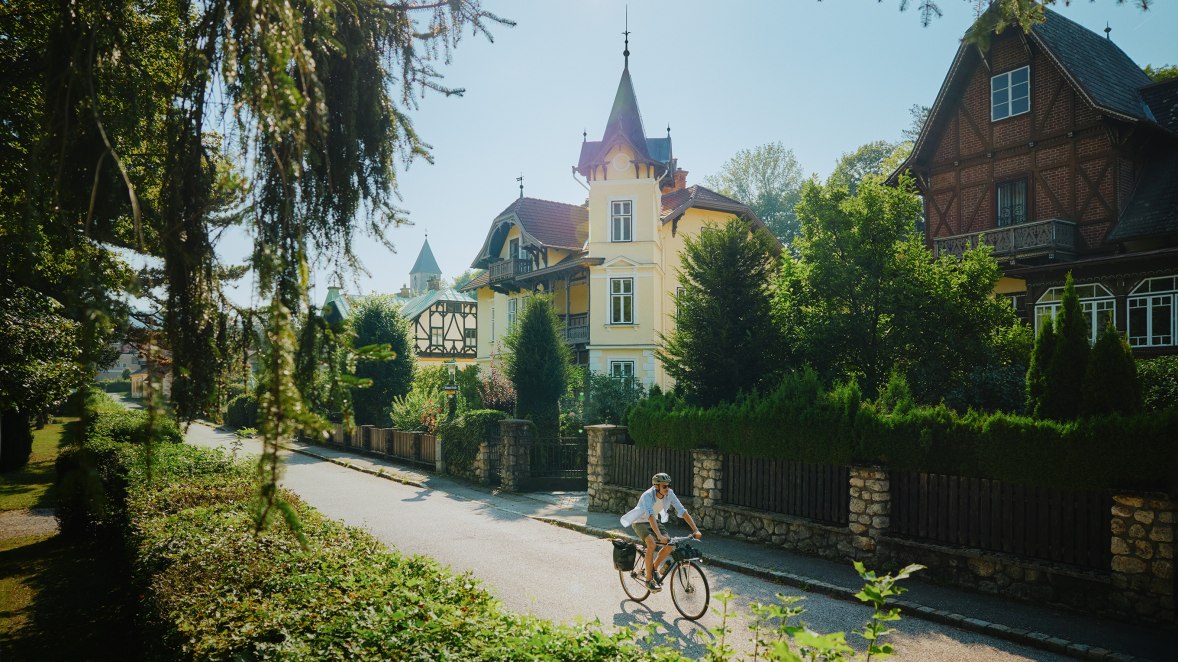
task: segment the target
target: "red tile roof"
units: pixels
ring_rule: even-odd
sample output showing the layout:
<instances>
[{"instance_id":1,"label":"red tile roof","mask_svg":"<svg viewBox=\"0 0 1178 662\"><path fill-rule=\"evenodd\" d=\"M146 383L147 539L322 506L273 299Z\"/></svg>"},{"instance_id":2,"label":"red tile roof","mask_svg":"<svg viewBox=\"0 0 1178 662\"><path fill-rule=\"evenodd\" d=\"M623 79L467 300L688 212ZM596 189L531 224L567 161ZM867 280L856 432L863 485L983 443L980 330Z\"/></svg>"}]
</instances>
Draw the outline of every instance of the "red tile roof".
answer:
<instances>
[{"instance_id":1,"label":"red tile roof","mask_svg":"<svg viewBox=\"0 0 1178 662\"><path fill-rule=\"evenodd\" d=\"M586 207L545 200L524 197L516 200L497 216L497 219L513 213L519 220L523 230L545 246L575 250L582 249L587 239L588 211Z\"/></svg>"}]
</instances>

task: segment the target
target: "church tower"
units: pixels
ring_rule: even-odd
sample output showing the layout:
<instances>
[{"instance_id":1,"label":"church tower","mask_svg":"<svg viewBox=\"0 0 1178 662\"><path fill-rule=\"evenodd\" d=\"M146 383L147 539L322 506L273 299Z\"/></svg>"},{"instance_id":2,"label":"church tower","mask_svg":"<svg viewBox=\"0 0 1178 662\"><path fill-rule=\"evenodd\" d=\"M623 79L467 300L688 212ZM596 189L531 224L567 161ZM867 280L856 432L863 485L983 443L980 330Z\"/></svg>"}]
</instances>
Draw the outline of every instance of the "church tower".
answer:
<instances>
[{"instance_id":1,"label":"church tower","mask_svg":"<svg viewBox=\"0 0 1178 662\"><path fill-rule=\"evenodd\" d=\"M427 238L424 242L414 265L410 273L410 292L415 296L430 289L430 281L436 278L440 281L442 273L434 257Z\"/></svg>"}]
</instances>

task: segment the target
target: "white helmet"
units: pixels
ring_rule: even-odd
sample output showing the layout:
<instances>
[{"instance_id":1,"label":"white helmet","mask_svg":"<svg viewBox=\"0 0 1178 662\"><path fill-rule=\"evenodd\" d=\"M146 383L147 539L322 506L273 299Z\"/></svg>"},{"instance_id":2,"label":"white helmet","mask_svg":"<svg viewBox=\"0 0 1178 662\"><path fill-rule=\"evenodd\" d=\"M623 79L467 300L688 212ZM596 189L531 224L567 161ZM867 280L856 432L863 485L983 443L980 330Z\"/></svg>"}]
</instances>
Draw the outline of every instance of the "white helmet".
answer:
<instances>
[{"instance_id":1,"label":"white helmet","mask_svg":"<svg viewBox=\"0 0 1178 662\"><path fill-rule=\"evenodd\" d=\"M652 485L665 484L669 485L671 482L671 477L666 473L661 472L656 474L651 478Z\"/></svg>"}]
</instances>

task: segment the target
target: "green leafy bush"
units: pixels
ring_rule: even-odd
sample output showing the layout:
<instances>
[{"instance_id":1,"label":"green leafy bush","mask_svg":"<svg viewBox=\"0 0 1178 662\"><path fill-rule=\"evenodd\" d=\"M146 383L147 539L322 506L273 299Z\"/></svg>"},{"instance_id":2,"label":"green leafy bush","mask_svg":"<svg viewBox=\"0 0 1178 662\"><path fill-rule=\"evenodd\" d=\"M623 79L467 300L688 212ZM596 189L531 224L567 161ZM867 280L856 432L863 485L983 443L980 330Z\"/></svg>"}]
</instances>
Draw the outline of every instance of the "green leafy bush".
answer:
<instances>
[{"instance_id":1,"label":"green leafy bush","mask_svg":"<svg viewBox=\"0 0 1178 662\"><path fill-rule=\"evenodd\" d=\"M451 421L440 424L437 430L442 442L442 452L443 458L452 473L465 474L472 470L480 443L485 439L497 437L499 421L511 417L504 412L493 410L476 410L467 412Z\"/></svg>"},{"instance_id":2,"label":"green leafy bush","mask_svg":"<svg viewBox=\"0 0 1178 662\"><path fill-rule=\"evenodd\" d=\"M256 397L251 394L241 394L229 401L224 418L225 425L232 428L239 428L256 427L258 422L258 403Z\"/></svg>"},{"instance_id":3,"label":"green leafy bush","mask_svg":"<svg viewBox=\"0 0 1178 662\"><path fill-rule=\"evenodd\" d=\"M590 424L614 424L625 425L628 421L628 411L645 396L645 388L641 382L634 378L615 378L607 374L588 371L585 377L585 399L583 420Z\"/></svg>"},{"instance_id":4,"label":"green leafy bush","mask_svg":"<svg viewBox=\"0 0 1178 662\"><path fill-rule=\"evenodd\" d=\"M92 391L87 403L89 414L86 421L86 436L104 438L116 442L141 444L146 443L151 433L151 422L149 412L145 410L128 410L100 391ZM176 421L168 415L159 415L154 422L155 440L178 444L183 438Z\"/></svg>"},{"instance_id":5,"label":"green leafy bush","mask_svg":"<svg viewBox=\"0 0 1178 662\"><path fill-rule=\"evenodd\" d=\"M1137 364L1137 373L1142 387L1143 403L1144 410L1155 411L1174 406L1178 403L1178 354L1147 359L1138 359Z\"/></svg>"},{"instance_id":6,"label":"green leafy bush","mask_svg":"<svg viewBox=\"0 0 1178 662\"><path fill-rule=\"evenodd\" d=\"M102 382L103 390L108 393L130 393L131 389L131 383L130 379L123 379L121 380L117 380Z\"/></svg>"},{"instance_id":7,"label":"green leafy bush","mask_svg":"<svg viewBox=\"0 0 1178 662\"><path fill-rule=\"evenodd\" d=\"M428 383L417 383L405 396L393 398L389 415L394 428L407 431L424 431L431 434L435 432L440 419L445 418L446 399L445 394Z\"/></svg>"}]
</instances>

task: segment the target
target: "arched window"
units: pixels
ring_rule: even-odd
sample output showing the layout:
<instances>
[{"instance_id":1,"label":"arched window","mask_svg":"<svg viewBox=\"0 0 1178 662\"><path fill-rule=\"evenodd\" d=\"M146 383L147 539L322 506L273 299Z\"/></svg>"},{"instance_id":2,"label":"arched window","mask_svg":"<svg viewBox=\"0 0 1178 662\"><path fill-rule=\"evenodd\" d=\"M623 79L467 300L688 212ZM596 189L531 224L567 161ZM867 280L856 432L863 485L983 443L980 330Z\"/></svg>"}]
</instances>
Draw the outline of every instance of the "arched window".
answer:
<instances>
[{"instance_id":1,"label":"arched window","mask_svg":"<svg viewBox=\"0 0 1178 662\"><path fill-rule=\"evenodd\" d=\"M1073 286L1080 301L1081 308L1088 327L1090 344L1095 342L1098 333L1115 320L1115 300L1110 292L1103 286L1097 283ZM1035 331L1037 335L1044 320L1049 319L1054 320L1060 310L1064 287L1055 287L1046 291L1037 301L1035 307Z\"/></svg>"},{"instance_id":2,"label":"arched window","mask_svg":"<svg viewBox=\"0 0 1178 662\"><path fill-rule=\"evenodd\" d=\"M1178 276L1145 279L1130 292L1127 302L1128 310L1128 336L1130 345L1136 347L1171 346L1175 345L1175 329L1178 324Z\"/></svg>"}]
</instances>

